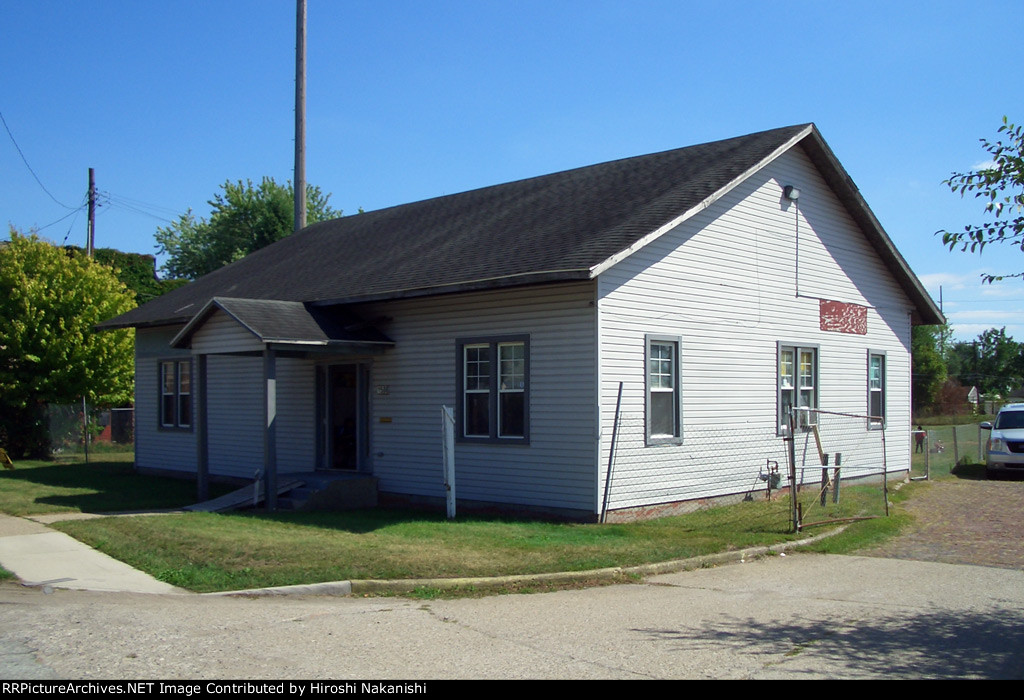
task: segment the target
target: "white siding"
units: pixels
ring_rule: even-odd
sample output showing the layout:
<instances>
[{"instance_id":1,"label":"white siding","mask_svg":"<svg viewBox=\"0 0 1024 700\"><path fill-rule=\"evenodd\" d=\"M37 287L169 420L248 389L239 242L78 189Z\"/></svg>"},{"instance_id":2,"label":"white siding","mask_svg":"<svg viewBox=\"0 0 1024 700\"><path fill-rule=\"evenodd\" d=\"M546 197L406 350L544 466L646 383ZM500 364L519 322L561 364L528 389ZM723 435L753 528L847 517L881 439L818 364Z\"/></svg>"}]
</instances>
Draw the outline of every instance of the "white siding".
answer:
<instances>
[{"instance_id":1,"label":"white siding","mask_svg":"<svg viewBox=\"0 0 1024 700\"><path fill-rule=\"evenodd\" d=\"M860 414L867 413L867 349L887 351L888 468L901 470L909 465L909 301L800 148L788 152L706 210L599 276L602 452L600 470L607 469L618 385L624 383L622 417L618 439L626 454L617 450L610 508L630 507L742 492L752 488L767 459L784 460L781 440L776 437L777 344L817 346L819 361L820 409ZM643 446L645 332L681 337L683 445ZM867 336L820 331L819 298L868 306ZM844 451L844 460L881 463L878 434L868 435L866 428L845 438L847 448L826 446L826 451ZM781 196L787 183L800 188L799 210ZM817 452L812 448L806 465L817 466ZM796 232L799 227L799 272Z\"/></svg>"},{"instance_id":2,"label":"white siding","mask_svg":"<svg viewBox=\"0 0 1024 700\"><path fill-rule=\"evenodd\" d=\"M264 381L262 357L211 355L208 360L208 449L210 474L252 479L256 471L263 468ZM315 365L310 361L291 358L277 358L276 419L277 469L280 474L315 470Z\"/></svg>"},{"instance_id":3,"label":"white siding","mask_svg":"<svg viewBox=\"0 0 1024 700\"><path fill-rule=\"evenodd\" d=\"M306 472L316 469L316 434L315 425L316 415L315 366L312 361L287 358L277 358L277 464L279 473Z\"/></svg>"},{"instance_id":4,"label":"white siding","mask_svg":"<svg viewBox=\"0 0 1024 700\"><path fill-rule=\"evenodd\" d=\"M217 308L192 336L191 343L192 350L197 354L243 352L262 352L263 344L254 334L242 326L236 320Z\"/></svg>"},{"instance_id":5,"label":"white siding","mask_svg":"<svg viewBox=\"0 0 1024 700\"><path fill-rule=\"evenodd\" d=\"M161 361L187 359L191 354L186 350L172 350L168 344L181 329L181 326L162 328L141 328L136 331L135 375L135 462L138 467L144 468L194 472L196 468L196 451L195 434L193 430L167 429L159 425L159 413L160 391L159 381Z\"/></svg>"},{"instance_id":6,"label":"white siding","mask_svg":"<svg viewBox=\"0 0 1024 700\"><path fill-rule=\"evenodd\" d=\"M208 457L209 473L213 475L252 479L257 471L263 469L263 441L264 383L261 357L253 357L210 355L207 364Z\"/></svg>"},{"instance_id":7,"label":"white siding","mask_svg":"<svg viewBox=\"0 0 1024 700\"><path fill-rule=\"evenodd\" d=\"M396 347L373 361L371 384L388 387L386 395L371 395L371 423L374 470L382 491L443 498L441 459L440 406L456 406L457 338L528 334L530 359L529 444L474 444L461 442L456 445L457 496L461 499L583 510L592 514L596 509L595 462L596 457L594 287L590 282L537 288L465 294L371 305L359 311L364 318L389 317L391 322L374 324L395 341Z\"/></svg>"}]
</instances>

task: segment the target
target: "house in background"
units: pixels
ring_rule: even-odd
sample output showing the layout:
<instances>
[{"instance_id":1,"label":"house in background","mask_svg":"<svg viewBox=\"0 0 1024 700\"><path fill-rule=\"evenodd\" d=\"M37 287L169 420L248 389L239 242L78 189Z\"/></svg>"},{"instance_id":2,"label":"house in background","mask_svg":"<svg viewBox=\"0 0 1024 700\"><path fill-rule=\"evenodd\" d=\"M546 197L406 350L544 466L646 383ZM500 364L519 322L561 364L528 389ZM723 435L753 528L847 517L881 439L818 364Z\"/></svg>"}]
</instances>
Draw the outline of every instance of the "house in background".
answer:
<instances>
[{"instance_id":1,"label":"house in background","mask_svg":"<svg viewBox=\"0 0 1024 700\"><path fill-rule=\"evenodd\" d=\"M790 405L877 417L860 425L887 433L885 462L893 472L909 469L911 325L943 323L942 315L896 249L813 124L806 124L591 166L322 222L103 324L103 328L136 327L136 465L141 469L250 480L259 469L268 479L317 470L373 475L383 496L443 503L440 406L455 406L457 489L462 503L538 510L591 521L607 510L619 518L680 502L739 493L756 477L762 454L743 460L702 438L712 428L777 437ZM613 435L638 447L640 458L608 478ZM702 462L724 462L722 472L692 468L697 454Z\"/></svg>"}]
</instances>

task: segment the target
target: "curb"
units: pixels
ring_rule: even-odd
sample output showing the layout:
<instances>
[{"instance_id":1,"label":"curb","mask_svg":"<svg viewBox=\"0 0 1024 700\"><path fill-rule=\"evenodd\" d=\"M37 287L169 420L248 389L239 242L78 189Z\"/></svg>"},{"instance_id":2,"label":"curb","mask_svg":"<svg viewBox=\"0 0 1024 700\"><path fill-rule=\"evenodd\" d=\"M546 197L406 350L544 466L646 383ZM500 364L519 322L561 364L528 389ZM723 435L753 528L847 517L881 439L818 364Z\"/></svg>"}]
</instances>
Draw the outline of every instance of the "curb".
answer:
<instances>
[{"instance_id":1,"label":"curb","mask_svg":"<svg viewBox=\"0 0 1024 700\"><path fill-rule=\"evenodd\" d=\"M594 570L485 577L339 581L199 594L205 596L260 597L283 596L336 596L409 593L419 588L430 588L450 591L465 588L486 590L524 584L569 584L585 581L612 581L631 576L647 576L672 573L733 563L739 563L813 543L839 533L842 527L810 538L768 546L761 546L688 558L628 567L612 567Z\"/></svg>"}]
</instances>

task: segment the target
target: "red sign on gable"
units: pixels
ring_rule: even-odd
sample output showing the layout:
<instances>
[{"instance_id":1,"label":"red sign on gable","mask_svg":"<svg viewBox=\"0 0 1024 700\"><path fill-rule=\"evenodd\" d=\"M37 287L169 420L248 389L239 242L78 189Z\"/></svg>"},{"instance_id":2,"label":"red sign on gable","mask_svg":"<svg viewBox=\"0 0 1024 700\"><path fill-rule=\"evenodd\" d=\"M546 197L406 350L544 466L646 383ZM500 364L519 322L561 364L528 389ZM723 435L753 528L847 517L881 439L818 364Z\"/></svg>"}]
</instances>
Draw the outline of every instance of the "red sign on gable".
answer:
<instances>
[{"instance_id":1,"label":"red sign on gable","mask_svg":"<svg viewBox=\"0 0 1024 700\"><path fill-rule=\"evenodd\" d=\"M867 307L859 305L835 301L819 300L820 330L825 331L854 334L867 335Z\"/></svg>"}]
</instances>

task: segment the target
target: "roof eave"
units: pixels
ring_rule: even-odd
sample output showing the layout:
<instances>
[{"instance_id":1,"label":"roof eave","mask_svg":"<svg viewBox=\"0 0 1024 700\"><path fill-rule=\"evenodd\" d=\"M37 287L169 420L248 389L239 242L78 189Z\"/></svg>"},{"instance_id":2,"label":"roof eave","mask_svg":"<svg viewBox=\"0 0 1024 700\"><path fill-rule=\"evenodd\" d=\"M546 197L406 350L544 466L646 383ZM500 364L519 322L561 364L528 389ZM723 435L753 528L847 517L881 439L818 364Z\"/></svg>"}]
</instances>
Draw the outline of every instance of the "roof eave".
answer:
<instances>
[{"instance_id":1,"label":"roof eave","mask_svg":"<svg viewBox=\"0 0 1024 700\"><path fill-rule=\"evenodd\" d=\"M310 306L329 306L346 304L365 303L433 296L475 291L482 291L522 286L529 286L562 282L588 280L592 276L587 268L570 269L517 274L498 277L486 278L450 284L392 290L367 294L317 300L308 302Z\"/></svg>"},{"instance_id":2,"label":"roof eave","mask_svg":"<svg viewBox=\"0 0 1024 700\"><path fill-rule=\"evenodd\" d=\"M138 329L145 328L152 328L174 326L186 324L191 320L192 316L186 316L182 317L172 317L161 319L137 322L117 322L114 319L94 325L94 329L98 331L111 331L132 328Z\"/></svg>"}]
</instances>

